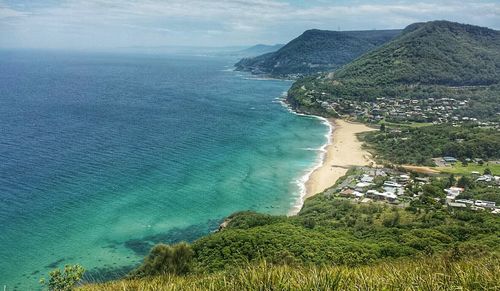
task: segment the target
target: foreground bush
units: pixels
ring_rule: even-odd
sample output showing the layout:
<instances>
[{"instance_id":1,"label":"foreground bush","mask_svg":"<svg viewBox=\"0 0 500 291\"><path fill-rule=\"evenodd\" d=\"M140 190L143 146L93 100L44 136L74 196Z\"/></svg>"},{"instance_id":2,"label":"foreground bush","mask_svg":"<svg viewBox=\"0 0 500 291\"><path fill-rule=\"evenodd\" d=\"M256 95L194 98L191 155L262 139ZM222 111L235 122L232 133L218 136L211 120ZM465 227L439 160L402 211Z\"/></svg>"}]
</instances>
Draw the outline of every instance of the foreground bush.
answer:
<instances>
[{"instance_id":1,"label":"foreground bush","mask_svg":"<svg viewBox=\"0 0 500 291\"><path fill-rule=\"evenodd\" d=\"M66 265L63 270L57 269L54 270L49 273L49 279L42 278L40 281L41 284L46 287L51 291L70 291L82 280L85 270L82 266L78 265Z\"/></svg>"},{"instance_id":2,"label":"foreground bush","mask_svg":"<svg viewBox=\"0 0 500 291\"><path fill-rule=\"evenodd\" d=\"M129 277L140 277L160 275L173 274L181 275L189 272L192 263L193 251L189 245L185 243L181 243L171 246L163 244L158 244L152 249L142 265L131 273Z\"/></svg>"}]
</instances>

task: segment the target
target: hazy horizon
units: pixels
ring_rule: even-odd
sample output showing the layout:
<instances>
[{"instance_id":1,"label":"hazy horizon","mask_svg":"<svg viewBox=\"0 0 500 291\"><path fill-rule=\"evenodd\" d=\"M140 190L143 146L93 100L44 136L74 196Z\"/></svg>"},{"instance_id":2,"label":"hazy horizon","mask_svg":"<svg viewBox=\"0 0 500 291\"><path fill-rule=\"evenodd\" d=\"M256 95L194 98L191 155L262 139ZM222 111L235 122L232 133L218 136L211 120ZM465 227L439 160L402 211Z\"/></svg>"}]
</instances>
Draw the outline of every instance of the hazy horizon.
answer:
<instances>
[{"instance_id":1,"label":"hazy horizon","mask_svg":"<svg viewBox=\"0 0 500 291\"><path fill-rule=\"evenodd\" d=\"M401 29L412 23L434 20L446 20L500 29L500 2L492 0L488 1L439 1L439 3L428 1L330 1L320 0L306 1L252 0L248 1L228 0L203 1L197 0L171 0L167 1L153 0L138 1L94 0L85 1L75 0L44 0L33 3L29 1L0 0L0 48L24 48L102 50L119 48L192 47L206 48L247 47L257 44L272 44L286 43L308 29L342 30Z\"/></svg>"}]
</instances>

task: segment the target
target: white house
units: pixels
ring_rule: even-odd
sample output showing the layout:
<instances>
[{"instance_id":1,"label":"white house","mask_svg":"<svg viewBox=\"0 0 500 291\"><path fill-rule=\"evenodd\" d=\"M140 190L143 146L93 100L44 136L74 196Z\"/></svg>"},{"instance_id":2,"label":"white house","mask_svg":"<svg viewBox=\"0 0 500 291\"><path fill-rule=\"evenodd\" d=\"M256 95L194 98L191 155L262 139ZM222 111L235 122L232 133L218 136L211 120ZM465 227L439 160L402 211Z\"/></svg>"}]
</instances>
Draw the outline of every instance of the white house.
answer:
<instances>
[{"instance_id":1,"label":"white house","mask_svg":"<svg viewBox=\"0 0 500 291\"><path fill-rule=\"evenodd\" d=\"M397 188L402 187L402 185L392 181L385 181L384 184L384 186L389 187L393 187Z\"/></svg>"},{"instance_id":2,"label":"white house","mask_svg":"<svg viewBox=\"0 0 500 291\"><path fill-rule=\"evenodd\" d=\"M496 204L495 202L489 201L480 200L476 200L475 202L475 206L482 207L490 208L494 208Z\"/></svg>"},{"instance_id":3,"label":"white house","mask_svg":"<svg viewBox=\"0 0 500 291\"><path fill-rule=\"evenodd\" d=\"M447 199L454 199L464 191L464 189L463 188L455 187L451 187L443 190L447 193Z\"/></svg>"},{"instance_id":4,"label":"white house","mask_svg":"<svg viewBox=\"0 0 500 291\"><path fill-rule=\"evenodd\" d=\"M360 181L362 182L369 183L373 182L374 179L375 178L366 174L365 174L361 177Z\"/></svg>"},{"instance_id":5,"label":"white house","mask_svg":"<svg viewBox=\"0 0 500 291\"><path fill-rule=\"evenodd\" d=\"M376 190L369 190L365 193L367 197L371 197L377 199L382 199L390 201L393 201L397 199L397 197L395 194L387 192L380 192Z\"/></svg>"}]
</instances>

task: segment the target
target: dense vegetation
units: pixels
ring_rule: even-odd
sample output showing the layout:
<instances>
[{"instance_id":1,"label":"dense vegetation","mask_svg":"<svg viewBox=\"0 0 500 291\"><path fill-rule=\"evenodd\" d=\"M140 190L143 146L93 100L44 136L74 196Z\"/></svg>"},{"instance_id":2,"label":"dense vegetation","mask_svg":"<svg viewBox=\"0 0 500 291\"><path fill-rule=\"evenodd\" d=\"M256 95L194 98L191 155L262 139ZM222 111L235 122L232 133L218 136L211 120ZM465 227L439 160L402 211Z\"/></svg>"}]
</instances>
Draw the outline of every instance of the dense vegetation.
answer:
<instances>
[{"instance_id":1,"label":"dense vegetation","mask_svg":"<svg viewBox=\"0 0 500 291\"><path fill-rule=\"evenodd\" d=\"M426 22L409 25L397 39L367 54L337 71L334 78L344 79L356 85L407 84L462 86L493 85L498 83L500 79L500 32L494 30L471 25L467 25L443 21Z\"/></svg>"},{"instance_id":2,"label":"dense vegetation","mask_svg":"<svg viewBox=\"0 0 500 291\"><path fill-rule=\"evenodd\" d=\"M182 272L174 271L180 269L163 265L173 262L172 250L154 248L144 264L131 276L136 277L166 273L202 273L226 270L265 260L273 264L302 265L336 265L359 266L393 258L419 255L429 255L457 248L464 252L497 252L500 245L499 233L500 223L499 218L487 213L466 211L451 211L444 208L433 198L444 198L441 182L437 181L424 188L424 195L409 207L405 209L395 207L385 204L359 204L354 202L325 195L318 195L307 201L298 216L292 217L271 216L249 212L238 213L230 217L230 222L224 230L201 238L192 244L192 257L189 251L182 250L190 258L189 268L186 266L186 256L177 256L177 262L182 262Z\"/></svg>"},{"instance_id":3,"label":"dense vegetation","mask_svg":"<svg viewBox=\"0 0 500 291\"><path fill-rule=\"evenodd\" d=\"M258 74L264 74L281 77L292 75L304 75L336 69L368 51L388 41L400 33L400 30L360 31L346 31L342 32L319 30L315 29L306 31L301 35L277 51L252 58L244 58L235 65L238 70L249 71Z\"/></svg>"},{"instance_id":4,"label":"dense vegetation","mask_svg":"<svg viewBox=\"0 0 500 291\"><path fill-rule=\"evenodd\" d=\"M500 91L500 32L492 29L443 21L424 22L408 26L398 37L349 63L333 73L305 78L295 83L289 91L289 101L296 107L308 108L315 104L308 94L313 91L326 93L313 97L323 100L348 99L362 101L374 101L377 97L396 98L445 98L468 99L473 100L468 110L469 116L494 117L500 111L498 99Z\"/></svg>"},{"instance_id":5,"label":"dense vegetation","mask_svg":"<svg viewBox=\"0 0 500 291\"><path fill-rule=\"evenodd\" d=\"M198 275L182 276L168 275L142 279L125 280L96 285L86 285L78 289L84 291L107 290L226 290L423 290L494 290L499 288L498 275L500 271L500 259L496 256L483 256L458 259L451 255L407 260L391 261L371 266L355 267L335 266L315 267L279 266L263 263L247 266L237 270Z\"/></svg>"},{"instance_id":6,"label":"dense vegetation","mask_svg":"<svg viewBox=\"0 0 500 291\"><path fill-rule=\"evenodd\" d=\"M479 158L485 160L493 160L500 159L500 134L494 129L485 129L473 126L465 126L457 127L450 125L443 124L415 128L409 127L398 130L375 131L364 134L362 137L377 154L379 159L385 160L398 164L408 164L434 166L433 157L451 156L463 161L467 159Z\"/></svg>"},{"instance_id":7,"label":"dense vegetation","mask_svg":"<svg viewBox=\"0 0 500 291\"><path fill-rule=\"evenodd\" d=\"M232 215L227 227L221 231L202 238L189 245L183 244L169 247L162 245L155 247L142 266L130 275L129 280L97 286L85 286L84 290L108 289L126 284L132 288L157 288L161 286L192 289L249 288L260 286L283 286L287 283L293 289L311 286L342 286L353 289L357 286L403 286L408 289L412 284L432 284L438 289L453 284L464 286L471 284L496 284L493 273L487 272L479 274L473 270L482 271L483 266L498 265L498 253L500 245L500 219L493 214L466 210L452 210L443 208L441 202L434 200L444 196L442 185L448 181L437 179L423 189L424 193L407 208L400 208L381 203L365 204L321 194L307 200L299 215L294 217L273 216L248 212L243 212ZM424 264L430 266L436 271L446 268L456 268L457 273L450 273L446 279L438 280L432 274L432 270L413 269ZM416 256L422 258L418 260L393 260ZM377 275L367 281L361 275ZM475 261L460 261L475 257ZM327 274L338 274L327 279ZM283 277L285 270L289 279Z\"/></svg>"}]
</instances>

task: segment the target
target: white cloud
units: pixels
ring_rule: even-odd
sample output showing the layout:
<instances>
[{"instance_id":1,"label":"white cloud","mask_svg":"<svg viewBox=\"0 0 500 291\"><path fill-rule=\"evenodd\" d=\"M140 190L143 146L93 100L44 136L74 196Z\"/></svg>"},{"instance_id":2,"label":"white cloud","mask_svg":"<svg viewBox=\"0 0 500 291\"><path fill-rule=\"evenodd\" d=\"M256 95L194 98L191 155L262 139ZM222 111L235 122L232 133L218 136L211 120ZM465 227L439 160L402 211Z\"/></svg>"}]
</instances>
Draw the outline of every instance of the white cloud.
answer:
<instances>
[{"instance_id":1,"label":"white cloud","mask_svg":"<svg viewBox=\"0 0 500 291\"><path fill-rule=\"evenodd\" d=\"M29 13L23 12L9 8L0 6L0 20L9 18L13 18L24 17L29 15Z\"/></svg>"},{"instance_id":2,"label":"white cloud","mask_svg":"<svg viewBox=\"0 0 500 291\"><path fill-rule=\"evenodd\" d=\"M495 2L459 1L450 0L439 3L435 1L421 2L398 1L374 4L367 1L357 1L353 4L336 4L331 1L319 1L307 2L300 6L277 0L213 0L209 1L195 0L66 0L59 4L34 7L30 9L28 4L22 10L0 4L0 33L19 33L15 41L24 40L27 44L31 38L36 41L35 33L58 46L67 37L78 44L78 38L73 35L64 35L76 32L80 35L85 34L90 39L95 38L101 45L114 46L122 46L129 42L156 45L175 42L196 45L196 39L203 37L204 45L229 44L248 44L256 42L282 42L290 39L306 29L312 28L335 29L340 25L342 29L401 28L413 22L437 19L446 19L497 28L500 27L500 4ZM1 28L2 23L10 23L9 28Z\"/></svg>"}]
</instances>

